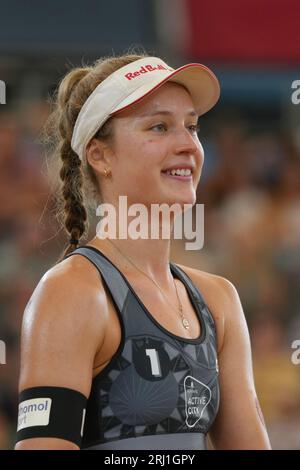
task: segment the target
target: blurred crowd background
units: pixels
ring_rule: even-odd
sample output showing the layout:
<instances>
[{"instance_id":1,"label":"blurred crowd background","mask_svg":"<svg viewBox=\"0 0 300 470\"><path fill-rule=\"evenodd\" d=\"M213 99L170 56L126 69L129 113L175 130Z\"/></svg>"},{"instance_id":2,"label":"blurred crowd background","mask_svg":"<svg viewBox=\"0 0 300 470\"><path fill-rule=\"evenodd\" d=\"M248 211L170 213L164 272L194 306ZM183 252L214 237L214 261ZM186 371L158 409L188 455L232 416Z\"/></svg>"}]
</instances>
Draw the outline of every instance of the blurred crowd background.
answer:
<instances>
[{"instance_id":1,"label":"blurred crowd background","mask_svg":"<svg viewBox=\"0 0 300 470\"><path fill-rule=\"evenodd\" d=\"M150 55L158 55L175 67L188 62L202 62L210 66L221 80L222 97L216 108L201 119L199 136L205 151L205 163L198 193L198 202L205 204L205 244L201 251L185 251L183 242L174 242L172 252L173 261L224 276L233 282L239 293L250 330L256 387L274 449L300 449L300 366L292 363L292 342L300 337L300 107L292 103L292 82L300 78L299 19L300 5L296 0L225 0L166 0L86 1L70 0L46 2L9 0L0 4L0 79L6 83L6 104L0 104L0 339L6 343L6 364L0 364L0 449L12 448L14 439L17 407L17 385L19 369L19 339L23 311L39 279L55 262L66 243L67 236L55 221L52 184L47 171L45 152L40 140L41 132L50 110L49 99L59 80L70 67L90 62L101 56L121 53L143 47ZM90 232L93 237L95 227L92 222Z\"/></svg>"}]
</instances>

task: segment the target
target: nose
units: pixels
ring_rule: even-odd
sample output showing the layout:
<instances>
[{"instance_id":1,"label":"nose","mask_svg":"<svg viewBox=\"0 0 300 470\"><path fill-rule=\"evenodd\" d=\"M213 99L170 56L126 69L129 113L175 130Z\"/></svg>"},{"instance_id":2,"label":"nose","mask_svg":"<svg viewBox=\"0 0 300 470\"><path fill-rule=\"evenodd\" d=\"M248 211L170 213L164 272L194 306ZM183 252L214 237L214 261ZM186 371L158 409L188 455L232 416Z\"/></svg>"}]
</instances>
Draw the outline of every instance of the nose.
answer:
<instances>
[{"instance_id":1,"label":"nose","mask_svg":"<svg viewBox=\"0 0 300 470\"><path fill-rule=\"evenodd\" d=\"M196 135L197 134L191 134L189 130L185 128L185 129L178 130L175 134L173 142L174 142L175 153L179 155L181 154L190 155L198 155L202 153L202 147Z\"/></svg>"}]
</instances>

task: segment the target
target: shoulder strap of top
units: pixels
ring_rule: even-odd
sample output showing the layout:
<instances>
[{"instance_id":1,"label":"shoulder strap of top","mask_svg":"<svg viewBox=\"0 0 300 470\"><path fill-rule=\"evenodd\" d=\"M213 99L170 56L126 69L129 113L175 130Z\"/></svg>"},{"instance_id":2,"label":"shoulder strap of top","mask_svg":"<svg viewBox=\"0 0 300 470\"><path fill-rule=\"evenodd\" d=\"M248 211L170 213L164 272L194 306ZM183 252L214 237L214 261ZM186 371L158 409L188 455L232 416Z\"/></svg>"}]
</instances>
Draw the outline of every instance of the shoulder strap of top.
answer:
<instances>
[{"instance_id":1,"label":"shoulder strap of top","mask_svg":"<svg viewBox=\"0 0 300 470\"><path fill-rule=\"evenodd\" d=\"M65 259L72 255L77 254L81 255L89 259L92 264L98 269L118 308L122 312L129 290L129 289L124 279L120 273L107 258L103 255L97 250L92 247L79 247L65 257Z\"/></svg>"},{"instance_id":2,"label":"shoulder strap of top","mask_svg":"<svg viewBox=\"0 0 300 470\"><path fill-rule=\"evenodd\" d=\"M101 275L114 300L120 311L122 311L128 294L130 291L128 285L119 271L106 257L93 247L84 246L76 249L64 258L65 259L75 254L78 254L84 256L89 259L92 264L97 268ZM187 284L194 299L201 309L207 306L200 292L186 273L178 266L173 263L170 263L171 269L177 276L181 280L186 284Z\"/></svg>"},{"instance_id":3,"label":"shoulder strap of top","mask_svg":"<svg viewBox=\"0 0 300 470\"><path fill-rule=\"evenodd\" d=\"M216 334L216 326L214 318L203 297L199 290L195 285L188 275L178 266L172 263L171 262L171 267L173 272L177 275L179 279L188 284L190 291L191 292L195 302L197 303L201 311L203 318L207 320L213 329L214 334Z\"/></svg>"},{"instance_id":4,"label":"shoulder strap of top","mask_svg":"<svg viewBox=\"0 0 300 470\"><path fill-rule=\"evenodd\" d=\"M181 280L186 284L187 284L192 294L195 301L199 304L200 308L202 308L207 305L206 304L199 290L198 289L187 274L178 266L173 263L171 263L171 268L172 270L178 277Z\"/></svg>"}]
</instances>

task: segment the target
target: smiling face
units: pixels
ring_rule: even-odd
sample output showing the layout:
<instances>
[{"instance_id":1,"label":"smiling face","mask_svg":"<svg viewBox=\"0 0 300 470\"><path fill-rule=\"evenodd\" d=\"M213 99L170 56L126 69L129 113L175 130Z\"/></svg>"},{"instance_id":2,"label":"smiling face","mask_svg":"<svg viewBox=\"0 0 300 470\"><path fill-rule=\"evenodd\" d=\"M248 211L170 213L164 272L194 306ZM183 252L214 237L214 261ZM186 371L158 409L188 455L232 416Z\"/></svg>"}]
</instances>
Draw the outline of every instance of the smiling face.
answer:
<instances>
[{"instance_id":1,"label":"smiling face","mask_svg":"<svg viewBox=\"0 0 300 470\"><path fill-rule=\"evenodd\" d=\"M116 203L120 195L128 195L128 204L142 203L149 207L151 203L167 203L194 204L196 200L196 190L200 177L204 158L203 149L197 135L197 115L194 109L192 100L187 90L179 84L167 82L152 94L127 110L122 111L113 118L113 138L108 147L102 149L102 153L106 152L104 157L105 163L100 159L97 164L91 157L89 160L95 171L101 174L102 166L111 169L112 176L109 180L101 179L102 196L105 202ZM97 146L102 144L94 138L93 143L89 151Z\"/></svg>"}]
</instances>

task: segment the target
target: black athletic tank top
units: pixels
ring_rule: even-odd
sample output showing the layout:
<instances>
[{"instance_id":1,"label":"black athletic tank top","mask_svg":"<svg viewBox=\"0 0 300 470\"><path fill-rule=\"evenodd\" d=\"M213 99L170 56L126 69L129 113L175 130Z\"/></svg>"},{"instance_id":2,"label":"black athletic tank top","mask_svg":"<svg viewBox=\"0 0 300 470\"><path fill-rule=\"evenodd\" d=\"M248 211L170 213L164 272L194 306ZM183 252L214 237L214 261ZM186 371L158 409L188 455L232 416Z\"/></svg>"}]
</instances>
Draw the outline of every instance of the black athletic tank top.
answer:
<instances>
[{"instance_id":1,"label":"black athletic tank top","mask_svg":"<svg viewBox=\"0 0 300 470\"><path fill-rule=\"evenodd\" d=\"M85 246L75 249L68 257L76 254L87 257L98 270L105 285L110 293L120 320L122 335L120 346L110 362L93 380L90 395L88 399L82 442L82 449L156 449L197 450L206 448L206 435L216 416L219 405L219 391L216 331L214 320L199 291L188 276L175 264L170 263L171 273L184 283L201 325L201 336L196 339L186 339L173 334L158 323L137 296L125 277L99 250L90 246Z\"/></svg>"}]
</instances>

